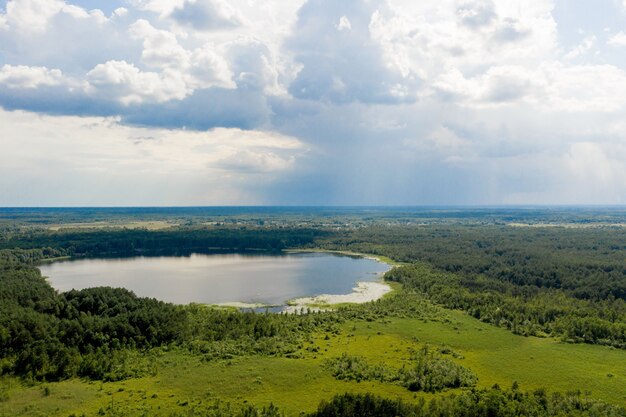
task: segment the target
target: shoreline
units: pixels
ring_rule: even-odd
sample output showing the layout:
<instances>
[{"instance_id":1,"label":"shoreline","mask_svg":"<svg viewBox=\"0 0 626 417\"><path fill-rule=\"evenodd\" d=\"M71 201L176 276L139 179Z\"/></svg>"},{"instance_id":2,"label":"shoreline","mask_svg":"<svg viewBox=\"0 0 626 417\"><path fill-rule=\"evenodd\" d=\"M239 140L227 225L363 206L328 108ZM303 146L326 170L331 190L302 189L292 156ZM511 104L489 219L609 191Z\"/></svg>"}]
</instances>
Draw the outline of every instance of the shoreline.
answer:
<instances>
[{"instance_id":1,"label":"shoreline","mask_svg":"<svg viewBox=\"0 0 626 417\"><path fill-rule=\"evenodd\" d=\"M297 313L304 309L310 309L313 311L323 311L331 309L334 306L341 304L361 304L379 299L393 291L393 288L388 284L381 281L372 281L370 282L357 282L351 293L347 294L324 294L308 297L300 297L289 301L287 305L283 310L288 313Z\"/></svg>"},{"instance_id":2,"label":"shoreline","mask_svg":"<svg viewBox=\"0 0 626 417\"><path fill-rule=\"evenodd\" d=\"M378 262L386 264L392 267L399 266L403 265L403 263L395 261L385 256L357 252L338 250L323 249L317 248L305 249L293 248L283 249L283 253L325 253L342 255L374 260Z\"/></svg>"},{"instance_id":3,"label":"shoreline","mask_svg":"<svg viewBox=\"0 0 626 417\"><path fill-rule=\"evenodd\" d=\"M281 309L279 311L289 313L298 312L303 309L309 309L313 311L328 310L335 308L340 304L360 304L377 300L394 291L393 287L384 281L384 274L400 264L386 257L369 254L346 251L330 250L317 248L309 249L292 248L281 251L285 254L326 253L372 260L389 266L386 271L378 273L376 279L369 281L359 281L355 282L351 292L346 294L322 294L310 296L304 296L286 300L281 304L269 304L254 302L231 301L216 303L198 303L219 308L232 308L243 310ZM74 258L70 256L41 259L36 266L43 266L58 261L66 261Z\"/></svg>"},{"instance_id":4,"label":"shoreline","mask_svg":"<svg viewBox=\"0 0 626 417\"><path fill-rule=\"evenodd\" d=\"M361 304L378 300L395 291L393 287L384 281L383 277L386 272L402 264L385 257L369 254L345 251L318 249L286 249L282 251L287 254L308 253L326 253L350 256L373 260L387 265L390 267L387 271L380 273L377 280L371 281L357 281L349 294L323 294L306 297L299 297L286 301L285 305L268 305L260 303L228 302L212 305L219 307L228 307L242 309L257 309L283 307L280 311L290 314L299 314L302 310L319 311L329 311L341 304Z\"/></svg>"}]
</instances>

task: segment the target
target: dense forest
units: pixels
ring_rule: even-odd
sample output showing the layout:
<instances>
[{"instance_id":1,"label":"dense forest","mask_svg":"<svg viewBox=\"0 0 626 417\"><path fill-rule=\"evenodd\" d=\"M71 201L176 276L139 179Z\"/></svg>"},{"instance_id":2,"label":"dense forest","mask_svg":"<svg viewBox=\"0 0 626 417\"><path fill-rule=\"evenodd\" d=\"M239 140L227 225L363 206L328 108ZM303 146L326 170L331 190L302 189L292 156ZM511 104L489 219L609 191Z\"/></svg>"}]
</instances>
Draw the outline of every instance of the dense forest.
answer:
<instances>
[{"instance_id":1,"label":"dense forest","mask_svg":"<svg viewBox=\"0 0 626 417\"><path fill-rule=\"evenodd\" d=\"M13 256L18 255L15 249L35 250L44 257L48 255L81 257L90 256L129 256L142 254L159 255L183 255L195 252L214 252L221 251L240 252L248 250L278 251L290 247L296 247L312 243L315 239L329 233L321 230L301 228L268 228L244 227L230 227L208 228L194 227L163 231L131 230L66 230L58 231L44 230L6 231L0 234L0 249L12 249Z\"/></svg>"},{"instance_id":2,"label":"dense forest","mask_svg":"<svg viewBox=\"0 0 626 417\"><path fill-rule=\"evenodd\" d=\"M373 227L350 232L341 232L317 242L321 246L329 249L371 253L386 256L409 265L395 270L388 278L426 295L432 300L449 308L465 310L474 317L509 329L519 334L540 336L551 335L573 342L605 344L626 349L626 233L620 228L527 228L492 226L435 226L431 227Z\"/></svg>"}]
</instances>

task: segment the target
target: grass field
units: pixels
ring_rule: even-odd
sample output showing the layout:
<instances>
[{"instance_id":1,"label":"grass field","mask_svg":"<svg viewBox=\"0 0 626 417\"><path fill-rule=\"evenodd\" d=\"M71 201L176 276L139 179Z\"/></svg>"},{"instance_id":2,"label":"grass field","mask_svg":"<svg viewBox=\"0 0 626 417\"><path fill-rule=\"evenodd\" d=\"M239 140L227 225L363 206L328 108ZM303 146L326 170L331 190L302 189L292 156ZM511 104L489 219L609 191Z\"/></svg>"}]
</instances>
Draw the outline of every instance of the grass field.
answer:
<instances>
[{"instance_id":1,"label":"grass field","mask_svg":"<svg viewBox=\"0 0 626 417\"><path fill-rule=\"evenodd\" d=\"M154 220L156 221L122 221L118 222L112 221L100 221L76 223L67 223L51 224L47 226L48 230L57 231L65 229L99 229L110 228L160 230L176 226L178 224L167 221Z\"/></svg>"},{"instance_id":2,"label":"grass field","mask_svg":"<svg viewBox=\"0 0 626 417\"><path fill-rule=\"evenodd\" d=\"M415 394L397 385L374 382L349 382L335 380L324 366L324 361L345 352L366 357L371 364L384 363L388 366L399 367L407 363L409 349L428 344L448 347L464 357L455 360L474 371L479 376L478 386L491 387L494 383L507 388L516 380L522 389L531 390L542 387L550 391L582 390L590 397L626 407L626 352L600 346L564 344L552 339L516 336L505 330L482 323L460 312L444 310L438 320L399 319L395 318L384 321L344 323L339 334L317 334L303 344L298 359L282 358L247 357L226 361L206 362L181 350L160 351L156 360L158 367L157 375L111 383L72 380L55 383L38 383L30 387L13 378L0 379L0 416L77 416L114 415L143 416L181 414L194 416L193 409L214 403L218 399L235 404L268 405L271 401L289 416L314 409L320 401L345 392L374 392L380 395L413 401L415 397L446 394Z\"/></svg>"}]
</instances>

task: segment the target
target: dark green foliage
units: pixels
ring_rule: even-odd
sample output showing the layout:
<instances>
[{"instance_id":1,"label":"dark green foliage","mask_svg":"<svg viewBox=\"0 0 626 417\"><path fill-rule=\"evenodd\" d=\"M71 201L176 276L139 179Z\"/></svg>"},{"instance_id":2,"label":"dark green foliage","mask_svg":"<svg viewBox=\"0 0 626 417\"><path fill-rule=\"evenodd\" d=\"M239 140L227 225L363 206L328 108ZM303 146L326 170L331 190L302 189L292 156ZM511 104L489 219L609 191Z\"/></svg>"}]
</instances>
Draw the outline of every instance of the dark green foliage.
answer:
<instances>
[{"instance_id":1,"label":"dark green foliage","mask_svg":"<svg viewBox=\"0 0 626 417\"><path fill-rule=\"evenodd\" d=\"M72 321L64 324L63 330L65 339L81 346L98 347L102 346L123 347L152 347L185 340L187 329L187 320L184 308L152 299L137 297L129 290L104 287L65 292L61 297L65 303L60 317Z\"/></svg>"},{"instance_id":2,"label":"dark green foliage","mask_svg":"<svg viewBox=\"0 0 626 417\"><path fill-rule=\"evenodd\" d=\"M626 416L626 410L613 406L587 399L578 392L565 394L555 393L548 396L543 389L532 392L522 392L517 389L503 390L496 387L491 389L473 390L456 395L435 398L427 402L423 399L413 404L386 399L369 394L347 394L336 396L330 401L321 403L317 411L308 415L308 417L461 417L515 417L522 416L545 417L569 416L578 417L591 417L600 416L621 417Z\"/></svg>"},{"instance_id":3,"label":"dark green foliage","mask_svg":"<svg viewBox=\"0 0 626 417\"><path fill-rule=\"evenodd\" d=\"M186 341L188 321L185 308L150 299L139 298L127 290L106 288L95 288L58 295L34 267L10 261L0 261L0 356L5 359L2 371L37 379L56 380L78 375L98 378L113 379L113 369L122 369L125 374L137 373L124 366L118 350L128 348L148 348Z\"/></svg>"},{"instance_id":4,"label":"dark green foliage","mask_svg":"<svg viewBox=\"0 0 626 417\"><path fill-rule=\"evenodd\" d=\"M91 352L82 355L78 371L78 375L92 379L107 381L117 381L125 379L150 375L156 375L157 371L154 355L154 352L146 353L142 353L136 350L112 350L105 347L101 347Z\"/></svg>"},{"instance_id":5,"label":"dark green foliage","mask_svg":"<svg viewBox=\"0 0 626 417\"><path fill-rule=\"evenodd\" d=\"M121 229L85 230L64 230L55 232L47 230L25 231L0 241L0 249L18 249L24 253L46 247L50 257L64 255L70 255L75 257L94 256L173 255L184 255L196 252L244 252L248 250L279 251L284 248L299 246L311 243L317 238L327 235L328 232L316 229L284 228L233 227L199 228L182 228L164 231L130 230ZM34 261L44 258L33 256Z\"/></svg>"},{"instance_id":6,"label":"dark green foliage","mask_svg":"<svg viewBox=\"0 0 626 417\"><path fill-rule=\"evenodd\" d=\"M339 380L346 380L359 382L363 380L377 380L381 382L389 382L397 380L397 373L393 370L383 365L371 365L364 357L348 355L344 353L339 357L331 359L326 362L326 366L331 372L334 377Z\"/></svg>"},{"instance_id":7,"label":"dark green foliage","mask_svg":"<svg viewBox=\"0 0 626 417\"><path fill-rule=\"evenodd\" d=\"M471 315L486 322L507 328L518 334L539 336L548 334L573 342L581 342L610 345L615 347L626 348L626 303L622 300L611 299L602 301L582 300L570 297L560 291L552 289L530 290L525 294L513 284L500 282L489 277L468 278L462 275L436 271L424 264L414 264L395 269L387 274L387 279L403 283L406 289L418 291L425 294L432 300L448 308L465 310Z\"/></svg>"},{"instance_id":8,"label":"dark green foliage","mask_svg":"<svg viewBox=\"0 0 626 417\"><path fill-rule=\"evenodd\" d=\"M620 228L515 227L488 225L432 225L428 226L375 226L347 231L341 231L316 243L324 248L377 254L387 256L399 261L418 264L397 269L388 275L388 279L403 283L406 288L420 292L432 300L449 308L466 310L472 316L523 335L554 335L567 341L609 345L626 349L626 233Z\"/></svg>"},{"instance_id":9,"label":"dark green foliage","mask_svg":"<svg viewBox=\"0 0 626 417\"><path fill-rule=\"evenodd\" d=\"M308 417L407 417L418 416L419 407L407 404L399 400L392 400L375 396L371 394L345 394L334 397L330 402L322 402L319 406L317 411L308 415Z\"/></svg>"},{"instance_id":10,"label":"dark green foliage","mask_svg":"<svg viewBox=\"0 0 626 417\"><path fill-rule=\"evenodd\" d=\"M449 388L470 387L475 385L477 381L476 375L470 370L462 366L447 358L442 357L439 353L426 346L413 354L411 359L416 363L401 369L398 374L398 378L401 384L412 391L417 391L434 392Z\"/></svg>"},{"instance_id":11,"label":"dark green foliage","mask_svg":"<svg viewBox=\"0 0 626 417\"><path fill-rule=\"evenodd\" d=\"M519 292L532 294L538 288L550 288L563 290L567 295L582 299L602 300L612 298L626 300L626 234L622 228L586 228L478 226L427 226L382 227L376 226L350 231L342 231L317 242L326 248L384 255L403 262L424 262L444 271L457 273L469 279L484 276L491 278L492 289L499 290L499 283L509 283L517 287Z\"/></svg>"},{"instance_id":12,"label":"dark green foliage","mask_svg":"<svg viewBox=\"0 0 626 417\"><path fill-rule=\"evenodd\" d=\"M334 377L340 380L353 380L359 382L363 380L377 380L381 382L390 382L399 384L412 391L435 392L450 388L469 387L476 385L477 378L470 370L441 355L427 346L425 346L418 351L412 353L410 364L400 369L395 369L382 365L372 365L365 358L345 354L326 362L326 366L331 372Z\"/></svg>"}]
</instances>

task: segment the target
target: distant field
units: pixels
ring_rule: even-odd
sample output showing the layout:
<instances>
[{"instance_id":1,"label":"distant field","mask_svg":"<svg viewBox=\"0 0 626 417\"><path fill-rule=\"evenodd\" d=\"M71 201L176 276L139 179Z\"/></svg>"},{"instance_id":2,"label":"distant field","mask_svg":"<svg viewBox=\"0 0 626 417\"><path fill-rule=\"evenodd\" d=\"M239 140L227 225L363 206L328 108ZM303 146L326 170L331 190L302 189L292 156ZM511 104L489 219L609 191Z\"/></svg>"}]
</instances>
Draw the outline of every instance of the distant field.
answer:
<instances>
[{"instance_id":1,"label":"distant field","mask_svg":"<svg viewBox=\"0 0 626 417\"><path fill-rule=\"evenodd\" d=\"M40 416L97 415L100 409L108 415L169 415L174 412L192 414L193 408L210 404L217 399L235 404L276 405L289 416L314 409L321 400L342 392L375 392L383 396L411 401L420 396L430 397L434 394L414 394L397 385L374 382L348 382L335 380L323 366L324 360L338 356L343 352L366 357L372 364L383 363L397 368L407 363L408 349L428 343L437 346L448 346L465 358L455 360L474 371L479 377L479 386L489 387L496 383L507 388L516 380L524 391L544 387L552 391L581 390L593 398L620 405L626 406L626 351L599 346L563 344L551 339L516 336L505 330L488 325L456 311L445 311L439 321L425 321L413 319L392 319L385 322L350 322L343 324L338 335L317 334L302 346L300 359L248 357L228 361L204 362L199 358L179 351L162 352L156 360L158 371L156 376L111 383L91 382L77 380L24 386L15 379L3 379L2 385L8 398L0 403L0 416ZM49 395L45 396L45 387L49 388Z\"/></svg>"},{"instance_id":2,"label":"distant field","mask_svg":"<svg viewBox=\"0 0 626 417\"><path fill-rule=\"evenodd\" d=\"M105 221L99 221L95 222L52 224L46 227L48 230L57 231L63 229L87 229L110 228L142 229L153 230L160 230L172 227L178 226L178 224L167 221L133 221L127 222Z\"/></svg>"},{"instance_id":3,"label":"distant field","mask_svg":"<svg viewBox=\"0 0 626 417\"><path fill-rule=\"evenodd\" d=\"M587 223L589 224L581 223L508 223L507 226L514 227L533 227L537 228L546 227L569 228L582 228L580 229L589 228L626 228L626 223L605 223L599 222L597 223Z\"/></svg>"}]
</instances>

